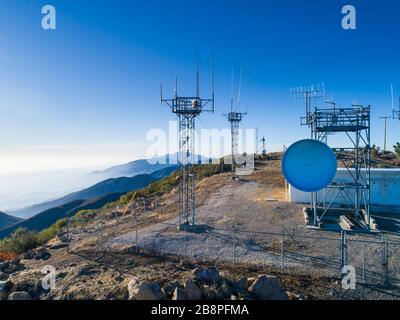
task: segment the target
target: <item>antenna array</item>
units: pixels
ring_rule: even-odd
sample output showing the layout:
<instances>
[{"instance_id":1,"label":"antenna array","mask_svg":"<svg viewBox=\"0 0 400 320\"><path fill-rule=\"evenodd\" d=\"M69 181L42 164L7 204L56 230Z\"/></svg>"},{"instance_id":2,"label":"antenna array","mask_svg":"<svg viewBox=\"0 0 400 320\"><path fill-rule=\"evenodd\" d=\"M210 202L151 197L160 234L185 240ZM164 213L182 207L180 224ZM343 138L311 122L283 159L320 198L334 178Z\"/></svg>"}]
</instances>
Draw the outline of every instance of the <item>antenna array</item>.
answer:
<instances>
[{"instance_id":1,"label":"antenna array","mask_svg":"<svg viewBox=\"0 0 400 320\"><path fill-rule=\"evenodd\" d=\"M195 160L195 120L203 112L210 112L214 113L215 105L214 59L212 59L212 98L205 99L200 97L200 78L199 63L197 63L196 80L196 96L180 96L178 93L178 79L176 82L174 93L174 97L166 100L163 96L163 88L161 84L161 103L164 103L170 107L173 113L177 115L179 123L178 146L179 146L178 161L181 168L179 180L179 202L180 206L179 219L179 225L181 229L185 229L189 226L195 226L196 222L195 209L195 174L194 170Z\"/></svg>"},{"instance_id":2,"label":"antenna array","mask_svg":"<svg viewBox=\"0 0 400 320\"><path fill-rule=\"evenodd\" d=\"M236 160L239 153L239 132L240 124L246 114L247 116L247 111L244 113L238 112L239 108L240 108L241 96L242 81L243 75L243 66L242 64L240 79L238 96L236 106L234 106L233 79L234 75L232 70L232 85L231 108L231 112L222 116L226 117L231 124L231 160L232 174L236 171L237 164Z\"/></svg>"},{"instance_id":3,"label":"antenna array","mask_svg":"<svg viewBox=\"0 0 400 320\"><path fill-rule=\"evenodd\" d=\"M325 94L324 84L315 87L291 89L291 93L301 99L306 99L306 116L302 118L301 124L311 128L311 139L328 144L328 137L334 135L343 135L343 142L348 141L348 145L338 148L332 148L337 158L341 163L351 181L347 182L335 181L328 185L322 193L315 192L311 193L311 207L312 223L315 228L323 225L325 216L333 209L337 209L336 199L342 199L347 205L341 205L339 209L347 208L350 217L360 225L367 229L371 227L372 221L370 214L370 189L371 181L370 177L371 167L370 111L370 106L354 105L347 108L337 107L336 103L331 101L327 102L330 108L316 107L311 111L311 100L315 98L322 98Z\"/></svg>"},{"instance_id":4,"label":"antenna array","mask_svg":"<svg viewBox=\"0 0 400 320\"><path fill-rule=\"evenodd\" d=\"M291 90L291 94L297 99L306 101L306 124L310 126L312 122L312 118L311 105L313 99L323 98L325 96L325 92L324 83L307 87L302 87L292 88Z\"/></svg>"}]
</instances>

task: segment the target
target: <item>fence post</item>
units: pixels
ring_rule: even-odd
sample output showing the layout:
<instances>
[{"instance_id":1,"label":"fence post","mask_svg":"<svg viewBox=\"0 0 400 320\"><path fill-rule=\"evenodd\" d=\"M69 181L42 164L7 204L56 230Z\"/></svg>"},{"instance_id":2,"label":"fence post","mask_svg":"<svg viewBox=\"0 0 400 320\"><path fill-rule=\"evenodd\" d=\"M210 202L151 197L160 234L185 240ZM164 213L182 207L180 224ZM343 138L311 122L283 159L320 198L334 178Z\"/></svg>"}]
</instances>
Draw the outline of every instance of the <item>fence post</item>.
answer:
<instances>
[{"instance_id":1,"label":"fence post","mask_svg":"<svg viewBox=\"0 0 400 320\"><path fill-rule=\"evenodd\" d=\"M283 274L284 266L284 231L282 227L281 238L281 266L282 272Z\"/></svg>"},{"instance_id":2,"label":"fence post","mask_svg":"<svg viewBox=\"0 0 400 320\"><path fill-rule=\"evenodd\" d=\"M384 284L387 285L389 284L388 269L388 247L387 238L386 234L382 233L382 244L381 248L382 264L384 279Z\"/></svg>"},{"instance_id":3,"label":"fence post","mask_svg":"<svg viewBox=\"0 0 400 320\"><path fill-rule=\"evenodd\" d=\"M135 245L136 255L138 252L138 223L139 222L135 221Z\"/></svg>"},{"instance_id":4,"label":"fence post","mask_svg":"<svg viewBox=\"0 0 400 320\"><path fill-rule=\"evenodd\" d=\"M67 254L69 254L70 248L70 243L69 228L69 217L67 217L66 233L67 235Z\"/></svg>"},{"instance_id":5,"label":"fence post","mask_svg":"<svg viewBox=\"0 0 400 320\"><path fill-rule=\"evenodd\" d=\"M343 267L347 265L347 233L344 229L343 231L341 231L341 268L340 273L342 279L343 274L342 273Z\"/></svg>"},{"instance_id":6,"label":"fence post","mask_svg":"<svg viewBox=\"0 0 400 320\"><path fill-rule=\"evenodd\" d=\"M233 227L233 267L235 270L236 266L236 224L234 224Z\"/></svg>"},{"instance_id":7,"label":"fence post","mask_svg":"<svg viewBox=\"0 0 400 320\"><path fill-rule=\"evenodd\" d=\"M366 245L364 241L363 244L363 272L362 274L364 282L365 282L366 278L366 273L365 275L366 269L365 271L366 267Z\"/></svg>"}]
</instances>

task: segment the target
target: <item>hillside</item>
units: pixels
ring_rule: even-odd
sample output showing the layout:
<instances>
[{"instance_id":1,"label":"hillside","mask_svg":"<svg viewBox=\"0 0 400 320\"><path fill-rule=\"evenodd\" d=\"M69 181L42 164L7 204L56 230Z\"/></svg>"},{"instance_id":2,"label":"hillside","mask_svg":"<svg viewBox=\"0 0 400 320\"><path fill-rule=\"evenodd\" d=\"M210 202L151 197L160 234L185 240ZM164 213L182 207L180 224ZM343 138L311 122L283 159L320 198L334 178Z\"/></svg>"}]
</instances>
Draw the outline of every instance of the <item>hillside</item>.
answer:
<instances>
[{"instance_id":1,"label":"hillside","mask_svg":"<svg viewBox=\"0 0 400 320\"><path fill-rule=\"evenodd\" d=\"M8 227L16 223L21 221L22 219L8 215L2 212L0 212L0 230L4 228Z\"/></svg>"},{"instance_id":2,"label":"hillside","mask_svg":"<svg viewBox=\"0 0 400 320\"><path fill-rule=\"evenodd\" d=\"M140 189L145 187L155 180L168 176L168 175L177 168L174 167L168 167L152 173L155 175L142 174L144 175L139 175L129 178L125 177L108 179L90 187L65 196L59 199L34 205L17 211L9 212L21 218L29 218L39 213L52 208L59 207L76 200L87 200L92 198L99 197L109 194L116 193L125 193L134 190Z\"/></svg>"},{"instance_id":3,"label":"hillside","mask_svg":"<svg viewBox=\"0 0 400 320\"><path fill-rule=\"evenodd\" d=\"M21 227L30 230L40 231L50 226L58 220L66 216L72 216L82 210L98 209L109 203L117 201L125 193L145 188L154 182L170 175L177 169L174 167L168 167L154 173L154 176L146 175L141 175L130 178L109 179L79 192L71 194L56 201L46 203L45 205L52 205L52 207L24 221L17 220L18 223L12 225L10 224L0 231L0 239L9 236L17 229Z\"/></svg>"},{"instance_id":4,"label":"hillside","mask_svg":"<svg viewBox=\"0 0 400 320\"><path fill-rule=\"evenodd\" d=\"M19 228L24 228L28 230L34 231L40 231L52 225L58 220L63 218L67 216L73 216L77 213L82 210L91 210L98 209L102 207L106 204L117 200L121 197L122 193L115 193L89 200L76 200L59 207L56 207L45 211L31 218L12 225L4 229L0 230L0 239L10 236L13 232Z\"/></svg>"},{"instance_id":5,"label":"hillside","mask_svg":"<svg viewBox=\"0 0 400 320\"><path fill-rule=\"evenodd\" d=\"M382 243L372 241L371 235L349 235L348 255L357 268L362 262L356 240L368 239L365 249L368 260L366 275L367 285L359 285L356 290L345 290L341 287L338 243L341 234L332 233L320 239L321 232L299 227L304 224L302 205L285 202L285 184L281 172L280 161L257 161L257 169L250 175L237 181L232 179L230 174L221 172L215 167L195 169L201 174L196 189L198 226L207 226L191 232L177 232L178 193L176 186L176 174L155 183L138 193L151 199L154 189L165 191L158 198L158 206L149 206L142 210L140 197L124 217L113 215L115 208L126 203L132 197L128 194L115 203L97 211L96 216L85 225L70 226L68 230L69 240L69 252L65 247L63 234L46 244L44 259L31 258L36 254L26 254L21 261L17 259L5 276L13 285L7 294L17 291L26 291L32 299L52 300L57 299L104 299L108 300L139 299L132 289L132 283L157 289L157 299L176 299L177 287L182 299L188 299L195 290L197 300L249 300L270 298L255 294L252 285L262 274L274 280L276 289L282 288L288 299L376 299L390 299L398 297L398 288L383 290L380 282L381 266L379 251ZM41 269L48 264L57 268L57 287L49 292L41 290L35 285L42 277ZM400 248L392 246L390 266L393 277L398 277L399 272L394 263L398 257ZM202 267L209 268L210 272L200 272Z\"/></svg>"}]
</instances>

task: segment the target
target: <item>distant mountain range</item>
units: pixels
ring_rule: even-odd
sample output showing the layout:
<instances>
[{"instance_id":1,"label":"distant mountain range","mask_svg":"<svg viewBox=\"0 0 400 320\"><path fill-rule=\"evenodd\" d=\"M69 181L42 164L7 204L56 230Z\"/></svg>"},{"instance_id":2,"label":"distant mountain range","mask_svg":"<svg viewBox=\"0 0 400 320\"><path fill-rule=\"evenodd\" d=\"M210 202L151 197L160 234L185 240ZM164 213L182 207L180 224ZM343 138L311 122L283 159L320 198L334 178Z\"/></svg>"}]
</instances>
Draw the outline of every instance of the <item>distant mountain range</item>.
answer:
<instances>
[{"instance_id":1,"label":"distant mountain range","mask_svg":"<svg viewBox=\"0 0 400 320\"><path fill-rule=\"evenodd\" d=\"M89 200L76 200L58 207L53 208L45 211L33 217L26 220L21 221L6 228L0 229L0 239L10 236L11 234L19 228L25 228L29 230L34 231L32 230L40 231L52 225L58 220L63 218L67 216L72 216L82 210L91 210L97 209L102 207L106 204L117 200L121 197L122 193L117 194L112 194L97 198Z\"/></svg>"},{"instance_id":2,"label":"distant mountain range","mask_svg":"<svg viewBox=\"0 0 400 320\"><path fill-rule=\"evenodd\" d=\"M92 176L101 177L102 179L106 179L122 177L132 177L137 175L146 174L151 174L159 170L164 169L168 167L177 167L173 164L169 164L169 161L161 161L161 159L153 159L149 160L138 160L130 162L126 164L111 167L102 171L96 171L89 174Z\"/></svg>"},{"instance_id":3,"label":"distant mountain range","mask_svg":"<svg viewBox=\"0 0 400 320\"><path fill-rule=\"evenodd\" d=\"M97 209L102 207L106 204L118 200L124 194L131 191L142 189L154 182L168 176L179 167L170 166L155 172L151 175L147 174L138 175L133 177L124 177L112 179L108 179L89 188L68 195L60 199L40 204L26 209L19 214L28 214L39 210L41 212L23 221L19 219L15 223L4 228L0 228L0 239L9 236L17 229L21 227L30 230L40 231L50 226L58 220L67 216L72 216L82 210Z\"/></svg>"},{"instance_id":4,"label":"distant mountain range","mask_svg":"<svg viewBox=\"0 0 400 320\"><path fill-rule=\"evenodd\" d=\"M87 200L93 198L102 196L113 193L122 193L143 188L145 187L155 180L151 175L144 174L146 175L139 175L131 178L121 177L123 178L110 179L103 181L91 187L67 195L59 199L34 205L20 210L8 213L21 218L29 218L51 208L60 207L71 202L78 200Z\"/></svg>"},{"instance_id":5,"label":"distant mountain range","mask_svg":"<svg viewBox=\"0 0 400 320\"><path fill-rule=\"evenodd\" d=\"M177 168L179 163L178 158L178 153L174 153L176 154L167 155L146 160L138 160L134 161L121 165L111 167L102 171L96 171L89 174L92 176L99 176L105 179L121 177L130 177L141 174L152 174L157 171L167 168ZM204 164L212 161L208 158L203 156L198 155L194 155L196 163L200 162Z\"/></svg>"},{"instance_id":6,"label":"distant mountain range","mask_svg":"<svg viewBox=\"0 0 400 320\"><path fill-rule=\"evenodd\" d=\"M90 173L105 176L119 176L116 178L109 178L90 187L67 195L61 198L41 203L24 208L6 212L9 214L21 218L26 219L49 209L62 206L70 202L77 200L87 200L95 197L99 197L113 193L125 193L134 190L140 189L145 187L155 180L161 179L169 175L179 167L176 165L169 165L151 164L146 160L139 160L127 164L110 168L100 172L96 172ZM135 170L140 173L135 174Z\"/></svg>"},{"instance_id":7,"label":"distant mountain range","mask_svg":"<svg viewBox=\"0 0 400 320\"><path fill-rule=\"evenodd\" d=\"M9 215L2 212L0 212L0 230L4 228L8 227L17 223L21 221L22 219L12 216Z\"/></svg>"}]
</instances>

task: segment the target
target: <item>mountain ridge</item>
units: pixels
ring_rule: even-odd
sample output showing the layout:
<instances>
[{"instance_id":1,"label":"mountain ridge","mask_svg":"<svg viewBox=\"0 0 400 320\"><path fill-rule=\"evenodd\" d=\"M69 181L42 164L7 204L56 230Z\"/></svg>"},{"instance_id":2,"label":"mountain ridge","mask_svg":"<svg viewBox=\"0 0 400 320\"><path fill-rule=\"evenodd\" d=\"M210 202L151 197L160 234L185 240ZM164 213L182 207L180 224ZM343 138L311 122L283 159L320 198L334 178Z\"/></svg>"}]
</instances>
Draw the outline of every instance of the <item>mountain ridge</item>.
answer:
<instances>
[{"instance_id":1,"label":"mountain ridge","mask_svg":"<svg viewBox=\"0 0 400 320\"><path fill-rule=\"evenodd\" d=\"M54 205L50 208L46 209L35 215L25 220L19 221L16 223L0 230L0 239L10 236L13 232L19 228L24 228L31 230L40 231L50 226L58 220L68 216L72 216L81 210L98 209L108 203L117 201L123 195L129 192L145 188L152 183L169 175L177 169L173 167L169 167L155 172L154 175L140 175L129 178L127 177L108 179L78 192L70 194L58 200L48 203ZM119 189L119 193L114 191Z\"/></svg>"},{"instance_id":2,"label":"mountain ridge","mask_svg":"<svg viewBox=\"0 0 400 320\"><path fill-rule=\"evenodd\" d=\"M13 225L21 221L22 219L12 216L0 211L0 230L1 230L8 227Z\"/></svg>"},{"instance_id":3,"label":"mountain ridge","mask_svg":"<svg viewBox=\"0 0 400 320\"><path fill-rule=\"evenodd\" d=\"M143 174L130 177L110 178L93 185L87 188L66 195L66 196L53 200L41 203L18 210L6 212L8 214L14 215L20 218L30 218L46 210L56 207L58 207L75 200L85 200L113 193L123 193L143 188L155 180L162 178L176 170L178 166L170 166L157 170L150 174Z\"/></svg>"}]
</instances>

